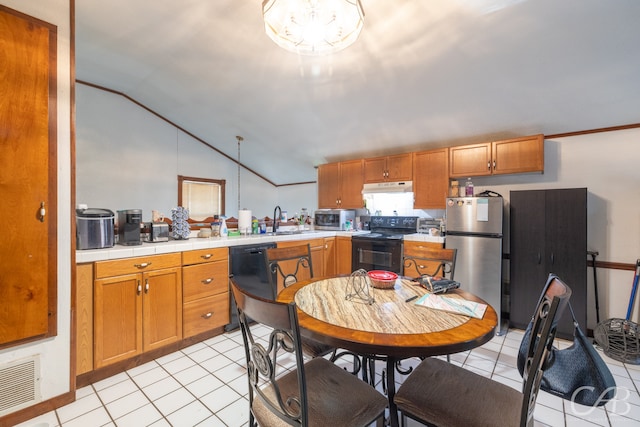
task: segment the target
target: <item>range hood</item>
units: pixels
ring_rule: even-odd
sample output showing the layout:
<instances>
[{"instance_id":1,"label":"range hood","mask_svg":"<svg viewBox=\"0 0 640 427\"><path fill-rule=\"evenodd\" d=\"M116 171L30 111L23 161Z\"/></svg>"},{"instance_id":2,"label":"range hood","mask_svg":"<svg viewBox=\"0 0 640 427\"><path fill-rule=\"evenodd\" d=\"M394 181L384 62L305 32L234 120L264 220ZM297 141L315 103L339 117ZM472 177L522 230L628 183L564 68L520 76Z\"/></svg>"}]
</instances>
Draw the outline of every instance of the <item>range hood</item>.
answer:
<instances>
[{"instance_id":1,"label":"range hood","mask_svg":"<svg viewBox=\"0 0 640 427\"><path fill-rule=\"evenodd\" d=\"M398 193L413 192L413 185L412 181L402 181L400 182L394 182L372 183L365 183L363 187L362 194L387 193Z\"/></svg>"}]
</instances>

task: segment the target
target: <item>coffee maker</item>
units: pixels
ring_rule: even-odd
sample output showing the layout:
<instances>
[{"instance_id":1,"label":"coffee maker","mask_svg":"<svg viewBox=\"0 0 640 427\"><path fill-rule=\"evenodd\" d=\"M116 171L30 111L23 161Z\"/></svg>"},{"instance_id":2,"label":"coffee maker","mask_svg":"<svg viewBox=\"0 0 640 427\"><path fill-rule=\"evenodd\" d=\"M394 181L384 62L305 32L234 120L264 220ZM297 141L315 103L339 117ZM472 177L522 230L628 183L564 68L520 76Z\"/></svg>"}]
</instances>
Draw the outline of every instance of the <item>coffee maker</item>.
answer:
<instances>
[{"instance_id":1,"label":"coffee maker","mask_svg":"<svg viewBox=\"0 0 640 427\"><path fill-rule=\"evenodd\" d=\"M118 244L129 246L132 245L138 245L142 244L141 239L142 210L138 209L131 209L127 210L118 210Z\"/></svg>"}]
</instances>

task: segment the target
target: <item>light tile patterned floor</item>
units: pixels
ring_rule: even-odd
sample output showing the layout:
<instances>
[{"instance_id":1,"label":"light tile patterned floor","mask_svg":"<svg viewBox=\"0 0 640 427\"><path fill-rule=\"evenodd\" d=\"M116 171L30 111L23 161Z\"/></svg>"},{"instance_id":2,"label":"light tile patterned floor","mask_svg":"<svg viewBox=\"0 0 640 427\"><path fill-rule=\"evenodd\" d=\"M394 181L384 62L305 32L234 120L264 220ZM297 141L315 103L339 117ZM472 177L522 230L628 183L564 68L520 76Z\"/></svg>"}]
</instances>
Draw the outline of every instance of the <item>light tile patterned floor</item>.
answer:
<instances>
[{"instance_id":1,"label":"light tile patterned floor","mask_svg":"<svg viewBox=\"0 0 640 427\"><path fill-rule=\"evenodd\" d=\"M244 353L241 334L235 331L208 340L78 390L76 402L24 423L19 427L28 427L159 426L248 426L247 386L244 365ZM542 392L538 399L535 414L536 426L607 426L616 427L640 425L640 366L623 364L603 356L615 378L619 388L617 400L597 409L575 405ZM517 352L523 331L511 329L506 335L496 337L485 345L472 351L451 355L452 362L518 389L522 386L516 366ZM417 359L403 362L405 366L417 363ZM270 330L256 324L266 336ZM570 345L565 341L559 341L559 347ZM397 380L402 382L402 376L397 375ZM409 426L418 425L410 420ZM379 363L378 373L383 369Z\"/></svg>"}]
</instances>

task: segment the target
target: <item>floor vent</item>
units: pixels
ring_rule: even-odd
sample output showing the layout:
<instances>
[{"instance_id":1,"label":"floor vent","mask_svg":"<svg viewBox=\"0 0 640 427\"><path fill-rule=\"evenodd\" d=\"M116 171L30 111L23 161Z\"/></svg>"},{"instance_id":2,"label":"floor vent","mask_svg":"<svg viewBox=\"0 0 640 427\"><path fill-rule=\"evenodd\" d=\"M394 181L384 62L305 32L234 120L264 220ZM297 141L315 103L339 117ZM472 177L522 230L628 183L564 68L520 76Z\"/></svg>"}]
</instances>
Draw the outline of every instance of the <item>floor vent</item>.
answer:
<instances>
[{"instance_id":1,"label":"floor vent","mask_svg":"<svg viewBox=\"0 0 640 427\"><path fill-rule=\"evenodd\" d=\"M29 406L41 400L40 385L40 369L38 356L34 356L27 359L21 359L0 366L0 416L4 415Z\"/></svg>"}]
</instances>

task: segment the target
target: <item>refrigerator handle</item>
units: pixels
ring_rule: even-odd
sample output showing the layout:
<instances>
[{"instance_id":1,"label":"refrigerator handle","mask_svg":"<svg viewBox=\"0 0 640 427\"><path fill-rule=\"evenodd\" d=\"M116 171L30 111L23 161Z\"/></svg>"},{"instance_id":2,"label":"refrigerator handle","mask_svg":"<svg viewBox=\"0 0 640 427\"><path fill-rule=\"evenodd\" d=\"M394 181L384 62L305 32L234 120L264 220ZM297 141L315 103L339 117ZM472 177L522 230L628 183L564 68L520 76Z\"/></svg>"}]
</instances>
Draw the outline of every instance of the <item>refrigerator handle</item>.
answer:
<instances>
[{"instance_id":1,"label":"refrigerator handle","mask_svg":"<svg viewBox=\"0 0 640 427\"><path fill-rule=\"evenodd\" d=\"M537 257L537 263L540 264L541 264L542 259L541 258L541 254L542 253L538 252Z\"/></svg>"},{"instance_id":2,"label":"refrigerator handle","mask_svg":"<svg viewBox=\"0 0 640 427\"><path fill-rule=\"evenodd\" d=\"M555 256L553 252L551 255L551 264L553 265L555 260Z\"/></svg>"}]
</instances>

